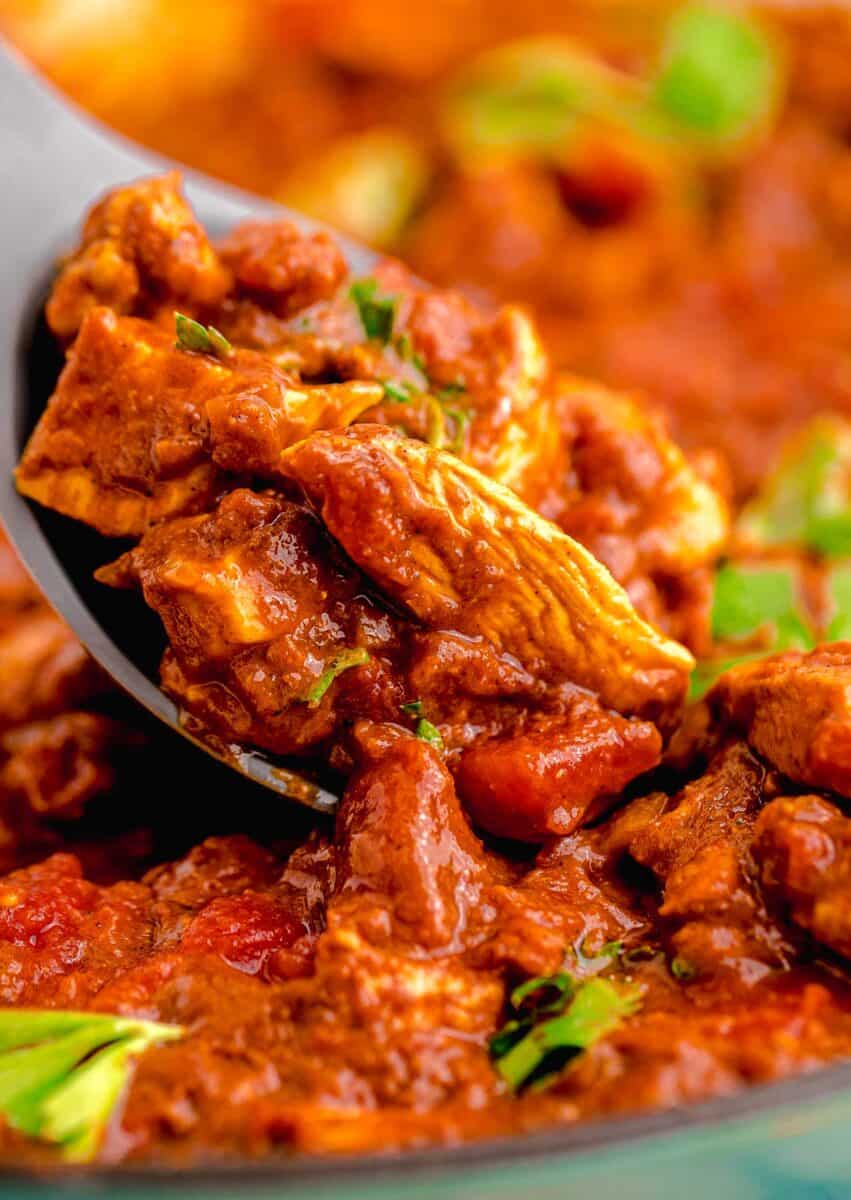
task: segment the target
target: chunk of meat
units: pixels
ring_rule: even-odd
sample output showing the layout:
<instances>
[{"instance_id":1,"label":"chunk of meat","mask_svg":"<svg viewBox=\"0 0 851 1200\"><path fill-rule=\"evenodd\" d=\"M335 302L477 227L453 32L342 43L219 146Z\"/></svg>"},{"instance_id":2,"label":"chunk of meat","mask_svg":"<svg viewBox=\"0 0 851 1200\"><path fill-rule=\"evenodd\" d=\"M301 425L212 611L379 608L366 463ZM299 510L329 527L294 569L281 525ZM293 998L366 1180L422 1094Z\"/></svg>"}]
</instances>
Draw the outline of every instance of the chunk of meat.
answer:
<instances>
[{"instance_id":1,"label":"chunk of meat","mask_svg":"<svg viewBox=\"0 0 851 1200\"><path fill-rule=\"evenodd\" d=\"M206 306L218 304L231 288L231 273L222 265L181 193L179 174L175 172L112 190L91 210L84 224L80 245L60 272L47 305L47 316L51 329L61 337L74 337L91 309L104 305L121 314L147 315L158 306Z\"/></svg>"},{"instance_id":2,"label":"chunk of meat","mask_svg":"<svg viewBox=\"0 0 851 1200\"><path fill-rule=\"evenodd\" d=\"M30 609L15 622L0 631L0 731L28 722L52 717L105 692L109 686L107 679L89 657L69 629L45 604Z\"/></svg>"},{"instance_id":3,"label":"chunk of meat","mask_svg":"<svg viewBox=\"0 0 851 1200\"><path fill-rule=\"evenodd\" d=\"M248 351L234 352L223 361L211 355L192 353L176 347L173 336L150 323L97 307L86 318L52 398L26 448L16 475L21 492L110 536L140 536L149 525L170 517L209 509L224 482L221 470L274 477L282 450L314 430L345 425L382 398L379 385L359 382L308 387L261 355Z\"/></svg>"},{"instance_id":4,"label":"chunk of meat","mask_svg":"<svg viewBox=\"0 0 851 1200\"><path fill-rule=\"evenodd\" d=\"M468 916L476 912L491 881L483 849L468 826L457 799L452 779L435 750L428 744L390 726L357 727L364 764L348 784L337 819L337 888L335 910L349 897L356 898L358 910L364 906L364 892L370 895L372 905L392 913L395 938L427 951L456 952L464 941Z\"/></svg>"},{"instance_id":5,"label":"chunk of meat","mask_svg":"<svg viewBox=\"0 0 851 1200\"><path fill-rule=\"evenodd\" d=\"M346 261L336 242L325 232L305 234L289 221L247 221L233 229L217 246L220 259L233 273L237 289L277 316L286 317L334 294L348 272Z\"/></svg>"},{"instance_id":6,"label":"chunk of meat","mask_svg":"<svg viewBox=\"0 0 851 1200\"><path fill-rule=\"evenodd\" d=\"M833 804L818 795L778 798L767 805L760 815L755 828L753 852L766 893L798 924L819 941L846 957L851 957L851 821Z\"/></svg>"},{"instance_id":7,"label":"chunk of meat","mask_svg":"<svg viewBox=\"0 0 851 1200\"><path fill-rule=\"evenodd\" d=\"M465 752L455 771L456 782L465 807L479 826L498 836L536 842L553 835L567 835L611 806L629 781L658 764L661 754L662 738L655 726L647 722L627 719L605 711L589 699L579 701L563 716L542 718L521 734L478 742Z\"/></svg>"},{"instance_id":8,"label":"chunk of meat","mask_svg":"<svg viewBox=\"0 0 851 1200\"><path fill-rule=\"evenodd\" d=\"M0 767L0 793L6 801L17 799L24 801L33 813L68 819L79 816L87 801L109 791L116 783L118 776L117 766L129 743L139 745L142 740L102 714L71 711L10 729L0 737L0 750L5 758Z\"/></svg>"},{"instance_id":9,"label":"chunk of meat","mask_svg":"<svg viewBox=\"0 0 851 1200\"><path fill-rule=\"evenodd\" d=\"M222 468L236 475L251 473L274 482L279 477L281 456L286 449L316 430L345 426L379 403L384 391L377 383L355 381L307 386L269 364L255 364L251 371L234 371L207 401L206 410L210 425L211 450L214 461Z\"/></svg>"},{"instance_id":10,"label":"chunk of meat","mask_svg":"<svg viewBox=\"0 0 851 1200\"><path fill-rule=\"evenodd\" d=\"M661 422L631 396L563 375L559 380L557 394L568 465L552 514L562 528L602 561L626 590L642 615L691 647L702 650L708 643L712 569L728 538L730 521L728 505L718 489L703 478L666 434Z\"/></svg>"},{"instance_id":11,"label":"chunk of meat","mask_svg":"<svg viewBox=\"0 0 851 1200\"><path fill-rule=\"evenodd\" d=\"M675 951L695 974L711 975L719 971L737 972L744 980L758 978L769 965L783 965L791 951L783 931L769 918L751 866L750 848L755 820L762 804L765 769L743 744L733 743L721 750L704 775L687 786L659 811L648 806L645 821L632 830L628 843L629 854L637 861L652 870L663 886L660 914Z\"/></svg>"},{"instance_id":12,"label":"chunk of meat","mask_svg":"<svg viewBox=\"0 0 851 1200\"><path fill-rule=\"evenodd\" d=\"M151 523L182 513L201 511L212 504L221 477L209 457L205 400L210 388L222 385L230 369L213 357L175 350L174 337L136 318L119 318L107 308L96 308L87 315L54 393L25 450L15 476L20 492L66 515L86 522L108 536L140 536Z\"/></svg>"},{"instance_id":13,"label":"chunk of meat","mask_svg":"<svg viewBox=\"0 0 851 1200\"><path fill-rule=\"evenodd\" d=\"M810 787L823 788L851 798L851 642L838 642L822 646L808 653L790 652L743 664L724 674L706 698L707 706L719 724L741 731L752 747L790 779Z\"/></svg>"},{"instance_id":14,"label":"chunk of meat","mask_svg":"<svg viewBox=\"0 0 851 1200\"><path fill-rule=\"evenodd\" d=\"M429 627L442 627L487 639L502 653L513 655L528 671L556 685L571 681L599 693L603 703L622 712L670 717L680 706L692 660L686 649L667 640L640 619L608 572L579 545L527 508L514 494L453 457L373 425L360 425L346 431L315 434L283 455L284 471L299 483L334 537L383 592Z\"/></svg>"},{"instance_id":15,"label":"chunk of meat","mask_svg":"<svg viewBox=\"0 0 851 1200\"><path fill-rule=\"evenodd\" d=\"M328 741L350 714L380 718L397 716L403 697L392 666L398 654L396 624L371 600L363 578L332 544L311 512L273 493L258 494L237 488L208 516L185 518L156 527L106 575L115 582L138 581L148 604L162 617L171 644L163 663L163 685L186 709L227 740L250 742L278 753L303 753ZM341 653L358 650L369 657L339 674L313 702L310 694Z\"/></svg>"}]
</instances>

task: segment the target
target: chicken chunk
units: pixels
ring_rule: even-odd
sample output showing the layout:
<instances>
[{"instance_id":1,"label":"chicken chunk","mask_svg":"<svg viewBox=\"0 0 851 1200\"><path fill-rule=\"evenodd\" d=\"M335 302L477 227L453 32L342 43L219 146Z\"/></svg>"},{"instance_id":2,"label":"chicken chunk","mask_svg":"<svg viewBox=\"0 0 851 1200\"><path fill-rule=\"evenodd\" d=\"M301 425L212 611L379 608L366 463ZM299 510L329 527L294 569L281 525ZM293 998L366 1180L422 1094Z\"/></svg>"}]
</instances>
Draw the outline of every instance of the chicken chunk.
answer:
<instances>
[{"instance_id":1,"label":"chicken chunk","mask_svg":"<svg viewBox=\"0 0 851 1200\"><path fill-rule=\"evenodd\" d=\"M712 571L729 535L729 507L717 487L703 478L666 434L659 421L629 395L566 376L560 378L557 393L568 467L553 516L565 531L588 548L625 588L637 610L647 619L693 649L702 649L708 640Z\"/></svg>"},{"instance_id":2,"label":"chicken chunk","mask_svg":"<svg viewBox=\"0 0 851 1200\"><path fill-rule=\"evenodd\" d=\"M652 803L644 808L645 821L635 821L627 845L631 857L654 872L663 887L659 916L663 918L675 952L691 973L709 976L725 969L756 978L770 965L782 965L790 951L786 937L768 915L750 864L750 849L755 821L763 801L765 769L742 743L731 743L711 762L706 773L669 800L662 799L661 809Z\"/></svg>"},{"instance_id":3,"label":"chicken chunk","mask_svg":"<svg viewBox=\"0 0 851 1200\"><path fill-rule=\"evenodd\" d=\"M851 798L851 643L837 642L820 647L808 653L789 652L741 665L724 674L706 698L707 708L719 725L741 731L754 749L785 775L804 786L827 789Z\"/></svg>"},{"instance_id":4,"label":"chicken chunk","mask_svg":"<svg viewBox=\"0 0 851 1200\"><path fill-rule=\"evenodd\" d=\"M753 853L766 892L792 919L819 941L847 958L851 957L851 821L833 804L818 796L780 797L767 805L759 816L755 830Z\"/></svg>"},{"instance_id":5,"label":"chicken chunk","mask_svg":"<svg viewBox=\"0 0 851 1200\"><path fill-rule=\"evenodd\" d=\"M150 323L133 318L119 318L107 308L97 308L87 316L47 410L27 446L17 473L18 488L26 495L65 514L85 521L108 536L140 536L148 526L164 518L207 510L224 482L220 468L238 474L273 475L282 450L316 429L345 424L381 398L379 386L361 383L306 387L262 356L249 351L234 352L223 361L210 354L192 353L175 346L174 338Z\"/></svg>"},{"instance_id":6,"label":"chicken chunk","mask_svg":"<svg viewBox=\"0 0 851 1200\"><path fill-rule=\"evenodd\" d=\"M669 717L681 703L692 658L682 646L667 640L638 617L623 592L604 568L579 545L522 504L514 494L451 456L372 425L360 425L343 432L315 434L284 454L282 467L301 487L341 546L388 597L429 627L450 628L469 636L481 636L553 686L571 681L599 693L603 703L622 712Z\"/></svg>"},{"instance_id":7,"label":"chicken chunk","mask_svg":"<svg viewBox=\"0 0 851 1200\"><path fill-rule=\"evenodd\" d=\"M177 514L202 510L213 502L220 475L209 457L205 396L227 378L228 368L213 357L176 351L173 337L136 318L120 318L105 307L89 311L48 406L26 448L16 474L18 490L32 499L89 524L108 536L140 536L149 524Z\"/></svg>"},{"instance_id":8,"label":"chicken chunk","mask_svg":"<svg viewBox=\"0 0 851 1200\"><path fill-rule=\"evenodd\" d=\"M429 951L456 952L464 943L469 918L475 915L492 880L482 848L468 826L457 799L452 779L433 747L391 726L360 727L362 766L348 784L337 820L337 890L335 912L351 896L362 910L365 894L374 897L373 904L394 914L394 937ZM436 841L442 846L438 858L431 851Z\"/></svg>"},{"instance_id":9,"label":"chicken chunk","mask_svg":"<svg viewBox=\"0 0 851 1200\"><path fill-rule=\"evenodd\" d=\"M363 577L340 555L309 511L273 493L256 494L239 488L229 494L212 514L165 523L150 531L140 545L102 575L113 582L140 584L147 602L162 618L171 644L163 664L163 684L175 698L227 741L246 741L278 753L301 753L328 740L348 712L377 719L397 716L403 698L392 668L398 652L395 622L371 600ZM354 655L349 669L342 669L348 655Z\"/></svg>"},{"instance_id":10,"label":"chicken chunk","mask_svg":"<svg viewBox=\"0 0 851 1200\"><path fill-rule=\"evenodd\" d=\"M179 174L173 173L114 189L90 211L83 228L80 245L62 269L47 305L47 320L56 335L73 338L90 310L104 304L120 314L146 315L162 306L180 307L211 306L220 303L231 287L231 273L222 265L180 191Z\"/></svg>"},{"instance_id":11,"label":"chicken chunk","mask_svg":"<svg viewBox=\"0 0 851 1200\"><path fill-rule=\"evenodd\" d=\"M330 299L349 271L340 249L328 234L321 232L305 234L289 221L248 221L236 227L217 247L221 260L233 273L237 294L244 294L278 317L286 317L321 300Z\"/></svg>"},{"instance_id":12,"label":"chicken chunk","mask_svg":"<svg viewBox=\"0 0 851 1200\"><path fill-rule=\"evenodd\" d=\"M456 782L466 807L476 824L495 835L526 841L541 841L553 835L567 835L612 805L628 782L660 762L662 739L656 727L647 721L629 720L601 709L592 699L580 697L563 716L548 716L534 721L521 733L478 742L465 752L456 769Z\"/></svg>"}]
</instances>

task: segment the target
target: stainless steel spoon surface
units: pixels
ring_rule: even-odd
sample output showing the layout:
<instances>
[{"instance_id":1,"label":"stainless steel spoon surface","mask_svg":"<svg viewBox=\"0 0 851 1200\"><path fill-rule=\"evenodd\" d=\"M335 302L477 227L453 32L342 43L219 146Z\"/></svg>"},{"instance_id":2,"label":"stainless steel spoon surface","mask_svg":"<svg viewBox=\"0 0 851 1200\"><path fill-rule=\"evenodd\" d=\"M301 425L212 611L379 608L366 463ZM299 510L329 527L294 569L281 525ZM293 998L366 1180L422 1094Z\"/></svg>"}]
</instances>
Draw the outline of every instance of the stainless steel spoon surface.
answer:
<instances>
[{"instance_id":1,"label":"stainless steel spoon surface","mask_svg":"<svg viewBox=\"0 0 851 1200\"><path fill-rule=\"evenodd\" d=\"M131 607L117 594L92 582L92 570L106 559L103 540L71 521L40 509L17 494L12 475L25 441L46 403L62 362L42 318L43 303L59 256L74 244L83 214L96 197L111 187L176 165L111 133L71 105L6 44L0 41L0 171L3 177L0 210L0 484L0 518L16 548L44 595L103 669L126 692L171 729L258 784L322 812L334 811L337 796L299 771L258 752L219 750L193 734L176 706L158 687L156 662L163 637L137 602ZM187 196L203 224L216 234L249 216L285 216L309 232L326 226L183 168ZM375 254L332 230L355 273L369 273L376 260Z\"/></svg>"}]
</instances>

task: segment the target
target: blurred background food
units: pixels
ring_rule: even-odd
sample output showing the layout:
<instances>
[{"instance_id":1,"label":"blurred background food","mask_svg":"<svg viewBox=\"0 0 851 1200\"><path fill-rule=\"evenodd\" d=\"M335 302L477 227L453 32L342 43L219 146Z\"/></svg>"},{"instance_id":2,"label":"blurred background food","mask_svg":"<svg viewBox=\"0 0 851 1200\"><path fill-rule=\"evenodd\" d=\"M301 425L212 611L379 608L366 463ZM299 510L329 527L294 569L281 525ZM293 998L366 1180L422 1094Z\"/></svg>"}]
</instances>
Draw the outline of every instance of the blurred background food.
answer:
<instances>
[{"instance_id":1,"label":"blurred background food","mask_svg":"<svg viewBox=\"0 0 851 1200\"><path fill-rule=\"evenodd\" d=\"M407 261L434 283L458 285L480 301L521 300L535 309L554 359L574 370L636 387L665 412L674 433L689 449L714 448L726 456L739 500L748 499L792 432L825 409L851 413L851 10L846 6L775 0L757 7L655 0L433 0L429 5L392 5L383 0L168 0L0 0L2 29L72 97L114 128L176 159L324 218Z\"/></svg>"}]
</instances>

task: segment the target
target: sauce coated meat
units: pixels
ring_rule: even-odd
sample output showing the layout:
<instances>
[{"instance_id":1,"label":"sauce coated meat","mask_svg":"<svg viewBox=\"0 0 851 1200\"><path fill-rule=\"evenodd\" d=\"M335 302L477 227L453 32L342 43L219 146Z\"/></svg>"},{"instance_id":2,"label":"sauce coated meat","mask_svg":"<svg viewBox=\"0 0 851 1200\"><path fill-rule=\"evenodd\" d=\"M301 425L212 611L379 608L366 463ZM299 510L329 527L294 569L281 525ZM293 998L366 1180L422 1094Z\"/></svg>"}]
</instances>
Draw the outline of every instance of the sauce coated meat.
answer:
<instances>
[{"instance_id":1,"label":"sauce coated meat","mask_svg":"<svg viewBox=\"0 0 851 1200\"><path fill-rule=\"evenodd\" d=\"M162 686L216 744L258 748L330 775L342 798L333 823L264 801L265 819L249 832L225 793L226 831L204 829L206 806L159 780L192 822L182 849L163 854L144 801L120 820L127 779L158 741L120 721L107 685L5 552L0 562L0 675L8 678L0 719L0 998L7 1016L24 1007L162 1022L171 1029L128 1062L126 1087L92 1145L100 1160L190 1160L206 1155L383 1151L468 1140L656 1106L668 1107L823 1066L851 1054L849 868L849 642L748 659L725 671L700 702L686 707L690 671L717 634L712 581L730 540L731 507L716 463L681 451L639 399L554 371L529 318L518 308L489 311L420 283L392 261L353 281L332 242L280 223L243 225L216 246L199 226L171 176L121 188L95 206L46 308L68 361L17 470L22 493L104 534L101 584L135 591L163 623ZM22 1127L13 1108L0 1140L6 1158L51 1162L58 1150ZM534 1055L534 1031L580 1012L590 1033Z\"/></svg>"}]
</instances>

